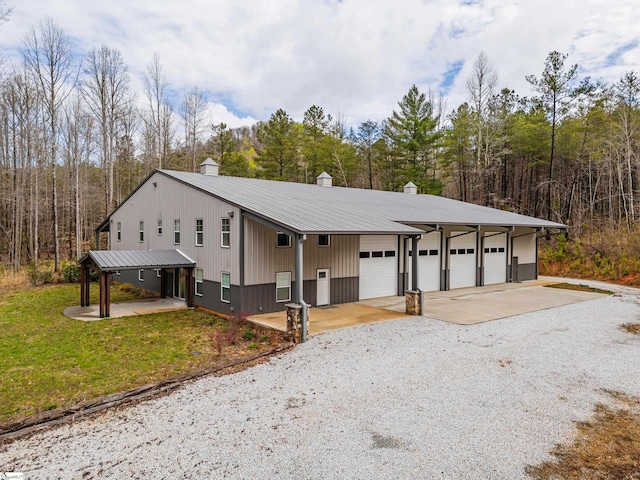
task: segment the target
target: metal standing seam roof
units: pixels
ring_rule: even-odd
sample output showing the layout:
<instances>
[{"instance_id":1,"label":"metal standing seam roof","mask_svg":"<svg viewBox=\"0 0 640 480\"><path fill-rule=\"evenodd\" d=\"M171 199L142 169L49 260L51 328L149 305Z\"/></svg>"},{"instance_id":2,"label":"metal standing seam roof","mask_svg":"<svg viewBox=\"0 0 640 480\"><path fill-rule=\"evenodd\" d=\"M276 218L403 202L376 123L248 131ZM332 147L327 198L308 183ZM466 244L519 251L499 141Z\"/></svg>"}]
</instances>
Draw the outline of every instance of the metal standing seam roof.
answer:
<instances>
[{"instance_id":1,"label":"metal standing seam roof","mask_svg":"<svg viewBox=\"0 0 640 480\"><path fill-rule=\"evenodd\" d=\"M80 261L81 263L89 258L104 272L120 270L132 270L144 268L164 268L195 267L195 262L179 250L171 249L169 250L93 250L86 253Z\"/></svg>"},{"instance_id":2,"label":"metal standing seam roof","mask_svg":"<svg viewBox=\"0 0 640 480\"><path fill-rule=\"evenodd\" d=\"M298 233L387 234L409 234L424 233L421 229L408 225L468 225L567 228L563 224L437 196L339 187L324 187L316 185L227 176L215 176L168 170L158 170L162 174L203 191Z\"/></svg>"}]
</instances>

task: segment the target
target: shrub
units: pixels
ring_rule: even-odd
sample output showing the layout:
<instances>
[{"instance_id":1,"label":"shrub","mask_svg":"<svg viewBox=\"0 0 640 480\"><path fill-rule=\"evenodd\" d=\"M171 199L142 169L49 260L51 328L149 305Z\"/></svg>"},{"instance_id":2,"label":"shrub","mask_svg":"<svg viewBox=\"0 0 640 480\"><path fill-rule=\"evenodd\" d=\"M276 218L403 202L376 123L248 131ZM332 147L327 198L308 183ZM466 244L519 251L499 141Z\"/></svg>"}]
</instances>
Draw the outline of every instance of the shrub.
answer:
<instances>
[{"instance_id":1,"label":"shrub","mask_svg":"<svg viewBox=\"0 0 640 480\"><path fill-rule=\"evenodd\" d=\"M61 265L62 280L66 283L75 283L79 282L80 278L80 268L76 262L63 262Z\"/></svg>"},{"instance_id":2,"label":"shrub","mask_svg":"<svg viewBox=\"0 0 640 480\"><path fill-rule=\"evenodd\" d=\"M53 273L49 270L45 268L39 268L37 264L32 261L29 265L27 271L27 275L32 285L36 286L44 284L51 283L53 278Z\"/></svg>"},{"instance_id":3,"label":"shrub","mask_svg":"<svg viewBox=\"0 0 640 480\"><path fill-rule=\"evenodd\" d=\"M221 356L225 347L229 345L233 342L234 338L231 334L227 331L216 330L212 336L212 345L214 350L218 356Z\"/></svg>"},{"instance_id":4,"label":"shrub","mask_svg":"<svg viewBox=\"0 0 640 480\"><path fill-rule=\"evenodd\" d=\"M251 330L245 330L242 336L243 339L248 340L253 340L257 335L256 333Z\"/></svg>"}]
</instances>

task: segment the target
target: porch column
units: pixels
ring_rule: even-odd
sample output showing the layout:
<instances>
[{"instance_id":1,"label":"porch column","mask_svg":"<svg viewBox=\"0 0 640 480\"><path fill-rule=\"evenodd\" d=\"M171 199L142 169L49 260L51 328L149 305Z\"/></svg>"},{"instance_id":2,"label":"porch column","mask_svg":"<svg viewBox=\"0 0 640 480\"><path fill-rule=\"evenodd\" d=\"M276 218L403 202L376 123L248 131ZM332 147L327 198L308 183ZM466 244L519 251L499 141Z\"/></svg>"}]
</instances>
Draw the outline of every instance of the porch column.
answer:
<instances>
[{"instance_id":1,"label":"porch column","mask_svg":"<svg viewBox=\"0 0 640 480\"><path fill-rule=\"evenodd\" d=\"M411 286L413 291L418 291L418 282L419 274L418 269L419 261L418 263L419 255L418 244L420 236L415 235L411 237L412 239L412 277Z\"/></svg>"},{"instance_id":2,"label":"porch column","mask_svg":"<svg viewBox=\"0 0 640 480\"><path fill-rule=\"evenodd\" d=\"M86 306L85 291L85 285L86 279L85 266L83 262L80 266L80 304L81 308Z\"/></svg>"},{"instance_id":3,"label":"porch column","mask_svg":"<svg viewBox=\"0 0 640 480\"><path fill-rule=\"evenodd\" d=\"M166 298L166 272L164 268L160 270L160 290L161 290L160 294L161 298Z\"/></svg>"},{"instance_id":4,"label":"porch column","mask_svg":"<svg viewBox=\"0 0 640 480\"><path fill-rule=\"evenodd\" d=\"M105 279L105 317L110 317L110 290L112 281L112 277L111 272L106 272L104 273Z\"/></svg>"},{"instance_id":5,"label":"porch column","mask_svg":"<svg viewBox=\"0 0 640 480\"><path fill-rule=\"evenodd\" d=\"M105 297L106 285L104 272L100 271L99 280L100 287L99 304L99 314L100 318L105 318L105 302L106 298Z\"/></svg>"},{"instance_id":6,"label":"porch column","mask_svg":"<svg viewBox=\"0 0 640 480\"><path fill-rule=\"evenodd\" d=\"M187 290L186 297L187 307L193 307L194 305L194 269L195 268L191 267L187 269L186 288Z\"/></svg>"}]
</instances>

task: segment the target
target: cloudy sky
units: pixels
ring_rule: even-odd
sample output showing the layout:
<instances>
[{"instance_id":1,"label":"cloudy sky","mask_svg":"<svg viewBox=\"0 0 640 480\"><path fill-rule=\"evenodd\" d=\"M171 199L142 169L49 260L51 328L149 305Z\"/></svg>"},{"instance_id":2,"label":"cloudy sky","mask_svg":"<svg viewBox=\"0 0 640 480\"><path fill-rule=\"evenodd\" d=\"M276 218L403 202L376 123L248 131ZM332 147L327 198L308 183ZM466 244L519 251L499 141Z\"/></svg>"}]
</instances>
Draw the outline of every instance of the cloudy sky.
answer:
<instances>
[{"instance_id":1,"label":"cloudy sky","mask_svg":"<svg viewBox=\"0 0 640 480\"><path fill-rule=\"evenodd\" d=\"M14 9L9 22L0 28L0 44L6 57L15 58L26 31L49 15L71 39L79 54L104 44L121 51L128 66L134 88L142 93L141 77L154 52L158 53L176 105L184 92L194 83L207 93L213 123L225 122L233 127L268 118L279 107L300 121L305 110L313 104L323 107L325 113L341 114L351 126L367 119L381 120L389 115L413 83L423 90L444 94L449 111L466 99L465 81L479 52L484 51L497 70L499 87L510 87L523 96L531 93L523 76L541 73L546 55L554 49L569 54L569 63L580 65L580 75L615 82L626 70L640 72L639 0L341 0L4 0Z\"/></svg>"}]
</instances>

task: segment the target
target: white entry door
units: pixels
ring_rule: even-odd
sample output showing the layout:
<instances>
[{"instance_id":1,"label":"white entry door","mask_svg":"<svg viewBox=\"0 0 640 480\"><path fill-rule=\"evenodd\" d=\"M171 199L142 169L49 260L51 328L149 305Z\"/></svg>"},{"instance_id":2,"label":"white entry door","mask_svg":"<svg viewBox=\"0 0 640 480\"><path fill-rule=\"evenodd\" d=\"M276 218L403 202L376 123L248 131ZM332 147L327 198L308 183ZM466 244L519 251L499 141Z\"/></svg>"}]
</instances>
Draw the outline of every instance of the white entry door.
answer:
<instances>
[{"instance_id":1,"label":"white entry door","mask_svg":"<svg viewBox=\"0 0 640 480\"><path fill-rule=\"evenodd\" d=\"M317 269L317 295L316 304L317 306L328 305L330 304L330 288L330 269Z\"/></svg>"}]
</instances>

